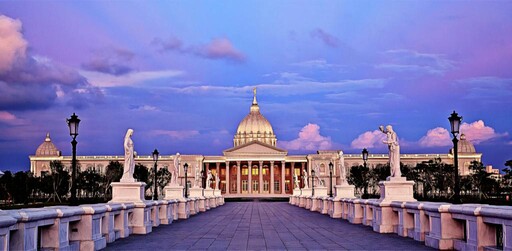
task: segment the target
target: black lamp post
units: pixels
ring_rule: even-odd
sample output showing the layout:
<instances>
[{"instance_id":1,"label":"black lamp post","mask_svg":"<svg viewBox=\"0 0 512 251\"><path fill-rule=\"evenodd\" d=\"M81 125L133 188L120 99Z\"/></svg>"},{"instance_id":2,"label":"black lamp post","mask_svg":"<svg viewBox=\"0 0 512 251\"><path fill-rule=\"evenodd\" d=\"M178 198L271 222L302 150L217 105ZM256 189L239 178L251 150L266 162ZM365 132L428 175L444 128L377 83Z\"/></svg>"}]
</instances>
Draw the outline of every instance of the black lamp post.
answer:
<instances>
[{"instance_id":1,"label":"black lamp post","mask_svg":"<svg viewBox=\"0 0 512 251\"><path fill-rule=\"evenodd\" d=\"M188 163L186 163L184 164L185 180L185 198L188 198L188 186L187 177L188 167Z\"/></svg>"},{"instance_id":2,"label":"black lamp post","mask_svg":"<svg viewBox=\"0 0 512 251\"><path fill-rule=\"evenodd\" d=\"M331 162L329 163L330 179L330 197L333 197L332 183L332 179L333 163Z\"/></svg>"},{"instance_id":3,"label":"black lamp post","mask_svg":"<svg viewBox=\"0 0 512 251\"><path fill-rule=\"evenodd\" d=\"M201 188L204 188L205 185L204 180L205 182L204 172L205 171L201 170Z\"/></svg>"},{"instance_id":4,"label":"black lamp post","mask_svg":"<svg viewBox=\"0 0 512 251\"><path fill-rule=\"evenodd\" d=\"M158 200L157 180L157 163L159 155L159 153L157 149L155 149L152 154L152 155L154 162L154 191L153 198L154 200Z\"/></svg>"},{"instance_id":5,"label":"black lamp post","mask_svg":"<svg viewBox=\"0 0 512 251\"><path fill-rule=\"evenodd\" d=\"M311 177L312 181L312 196L314 196L314 182L315 170L311 170L311 175L312 173Z\"/></svg>"},{"instance_id":6,"label":"black lamp post","mask_svg":"<svg viewBox=\"0 0 512 251\"><path fill-rule=\"evenodd\" d=\"M365 147L362 151L363 165L363 166L366 171L367 165L368 155L368 151ZM364 194L367 194L367 187L365 184L364 190Z\"/></svg>"},{"instance_id":7,"label":"black lamp post","mask_svg":"<svg viewBox=\"0 0 512 251\"><path fill-rule=\"evenodd\" d=\"M460 197L459 176L458 163L458 141L457 137L459 133L460 123L462 119L462 117L458 115L454 110L453 112L449 118L448 118L450 122L451 128L451 132L453 136L453 137L452 141L454 146L453 150L454 158L454 175L455 180L454 191L454 201L455 203L459 203L461 202Z\"/></svg>"},{"instance_id":8,"label":"black lamp post","mask_svg":"<svg viewBox=\"0 0 512 251\"><path fill-rule=\"evenodd\" d=\"M67 118L67 122L70 132L70 136L71 136L73 140L71 141L72 147L72 163L71 188L70 204L74 205L77 204L76 189L77 189L76 182L76 145L77 143L76 138L78 135L78 131L80 120L74 112L68 120Z\"/></svg>"}]
</instances>

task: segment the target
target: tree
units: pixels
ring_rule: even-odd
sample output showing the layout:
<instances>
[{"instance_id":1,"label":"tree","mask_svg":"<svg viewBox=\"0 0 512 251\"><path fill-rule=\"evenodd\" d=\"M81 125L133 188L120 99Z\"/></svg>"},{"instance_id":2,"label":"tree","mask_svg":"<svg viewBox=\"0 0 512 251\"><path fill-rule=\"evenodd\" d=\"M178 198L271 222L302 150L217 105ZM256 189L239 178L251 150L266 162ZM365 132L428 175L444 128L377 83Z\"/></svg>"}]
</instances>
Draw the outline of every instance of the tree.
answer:
<instances>
[{"instance_id":1,"label":"tree","mask_svg":"<svg viewBox=\"0 0 512 251\"><path fill-rule=\"evenodd\" d=\"M504 174L503 177L503 185L507 191L511 191L510 190L512 186L512 160L508 160L507 162L506 160L505 166L507 166L507 168L503 169Z\"/></svg>"},{"instance_id":2,"label":"tree","mask_svg":"<svg viewBox=\"0 0 512 251\"><path fill-rule=\"evenodd\" d=\"M52 188L52 194L48 200L53 199L54 203L57 199L61 203L61 197L67 194L69 190L70 186L70 176L68 172L64 168L62 162L58 160L50 161L51 180Z\"/></svg>"},{"instance_id":3,"label":"tree","mask_svg":"<svg viewBox=\"0 0 512 251\"><path fill-rule=\"evenodd\" d=\"M0 199L8 201L10 203L12 203L12 196L11 192L13 181L13 176L11 172L9 171L5 171L4 175L1 177L0 178Z\"/></svg>"},{"instance_id":4,"label":"tree","mask_svg":"<svg viewBox=\"0 0 512 251\"><path fill-rule=\"evenodd\" d=\"M469 167L472 173L471 176L472 178L472 182L475 188L478 189L479 196L482 196L486 197L488 193L491 193L495 190L495 186L496 182L494 179L490 178L491 173L487 173L486 169L482 162L474 161L472 161Z\"/></svg>"},{"instance_id":5,"label":"tree","mask_svg":"<svg viewBox=\"0 0 512 251\"><path fill-rule=\"evenodd\" d=\"M350 169L350 175L347 180L349 184L350 184L354 185L356 189L357 189L361 192L362 189L363 191L363 195L366 197L368 194L369 176L370 172L368 167L365 167L361 165L357 165L359 166L352 166Z\"/></svg>"},{"instance_id":6,"label":"tree","mask_svg":"<svg viewBox=\"0 0 512 251\"><path fill-rule=\"evenodd\" d=\"M79 173L78 178L80 186L78 187L84 191L85 191L87 197L95 197L97 196L99 191L100 191L100 182L102 179L101 174L98 172L93 168L88 168L88 169L84 171Z\"/></svg>"},{"instance_id":7,"label":"tree","mask_svg":"<svg viewBox=\"0 0 512 251\"><path fill-rule=\"evenodd\" d=\"M157 170L157 185L160 191L164 190L163 189L168 183L170 181L171 175L167 168L161 168ZM147 183L147 187L151 189L152 193L154 193L154 167L149 170L148 182Z\"/></svg>"},{"instance_id":8,"label":"tree","mask_svg":"<svg viewBox=\"0 0 512 251\"><path fill-rule=\"evenodd\" d=\"M106 171L104 176L103 177L103 181L102 188L104 192L104 194L110 194L111 192L111 185L109 185L113 182L119 182L123 174L123 164L122 164L118 161L110 161L106 168Z\"/></svg>"},{"instance_id":9,"label":"tree","mask_svg":"<svg viewBox=\"0 0 512 251\"><path fill-rule=\"evenodd\" d=\"M145 190L147 190L149 187L148 182L149 184L149 171L147 167L139 163L138 162L135 166L134 171L134 178L139 181L141 182L145 182L146 184Z\"/></svg>"}]
</instances>

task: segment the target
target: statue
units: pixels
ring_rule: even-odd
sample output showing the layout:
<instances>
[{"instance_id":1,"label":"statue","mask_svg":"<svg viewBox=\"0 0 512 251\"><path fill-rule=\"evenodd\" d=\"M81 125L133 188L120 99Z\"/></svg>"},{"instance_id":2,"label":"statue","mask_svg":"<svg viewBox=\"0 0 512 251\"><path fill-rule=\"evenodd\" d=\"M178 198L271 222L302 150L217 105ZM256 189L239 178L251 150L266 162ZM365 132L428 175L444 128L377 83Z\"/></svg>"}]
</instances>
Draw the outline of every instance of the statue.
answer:
<instances>
[{"instance_id":1,"label":"statue","mask_svg":"<svg viewBox=\"0 0 512 251\"><path fill-rule=\"evenodd\" d=\"M198 165L196 163L195 170L194 183L194 187L200 187L201 183L200 185L201 179L200 181L201 176L200 178L200 173Z\"/></svg>"},{"instance_id":2,"label":"statue","mask_svg":"<svg viewBox=\"0 0 512 251\"><path fill-rule=\"evenodd\" d=\"M317 182L319 187L324 187L325 185L324 181L321 178L320 180L319 174L320 169L318 164L317 163L315 169L314 167L315 173L316 174L314 178L316 178Z\"/></svg>"},{"instance_id":3,"label":"statue","mask_svg":"<svg viewBox=\"0 0 512 251\"><path fill-rule=\"evenodd\" d=\"M340 178L340 184L343 185L348 185L347 179L347 175L346 170L344 163L343 151L339 151L340 160L339 161L338 166Z\"/></svg>"},{"instance_id":4,"label":"statue","mask_svg":"<svg viewBox=\"0 0 512 251\"><path fill-rule=\"evenodd\" d=\"M125 136L124 141L124 148L125 152L124 161L124 166L123 175L121 179L121 181L126 182L134 182L135 180L133 177L134 170L135 166L135 162L134 158L135 158L134 144L131 138L133 134L133 129L128 129Z\"/></svg>"},{"instance_id":5,"label":"statue","mask_svg":"<svg viewBox=\"0 0 512 251\"><path fill-rule=\"evenodd\" d=\"M297 175L298 174L294 174L294 189L299 189L299 179Z\"/></svg>"},{"instance_id":6,"label":"statue","mask_svg":"<svg viewBox=\"0 0 512 251\"><path fill-rule=\"evenodd\" d=\"M387 138L383 142L383 143L388 145L389 153L389 160L391 173L391 177L401 177L400 162L400 149L396 132L394 132L391 125L387 125L385 131L383 126L380 126L379 129L382 132L386 134Z\"/></svg>"},{"instance_id":7,"label":"statue","mask_svg":"<svg viewBox=\"0 0 512 251\"><path fill-rule=\"evenodd\" d=\"M181 154L177 153L176 154L174 157L174 165L173 169L171 171L171 180L170 184L174 186L178 186L178 175L180 163L180 155Z\"/></svg>"},{"instance_id":8,"label":"statue","mask_svg":"<svg viewBox=\"0 0 512 251\"><path fill-rule=\"evenodd\" d=\"M219 190L220 180L219 176L217 175L219 174L215 174L215 190Z\"/></svg>"},{"instance_id":9,"label":"statue","mask_svg":"<svg viewBox=\"0 0 512 251\"><path fill-rule=\"evenodd\" d=\"M306 170L303 170L303 177L302 175L304 186L302 187L307 189L309 188L308 181L308 174Z\"/></svg>"},{"instance_id":10,"label":"statue","mask_svg":"<svg viewBox=\"0 0 512 251\"><path fill-rule=\"evenodd\" d=\"M210 170L208 170L207 173L206 185L206 189L211 189L211 181L213 178L212 174Z\"/></svg>"}]
</instances>

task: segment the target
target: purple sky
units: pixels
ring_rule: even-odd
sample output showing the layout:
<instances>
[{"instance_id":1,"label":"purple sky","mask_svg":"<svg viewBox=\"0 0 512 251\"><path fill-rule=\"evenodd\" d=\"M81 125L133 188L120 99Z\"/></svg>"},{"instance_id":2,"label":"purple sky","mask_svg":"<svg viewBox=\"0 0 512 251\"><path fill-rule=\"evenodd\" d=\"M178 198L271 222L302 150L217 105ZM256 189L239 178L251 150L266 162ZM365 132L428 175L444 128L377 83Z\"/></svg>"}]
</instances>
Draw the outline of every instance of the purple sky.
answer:
<instances>
[{"instance_id":1,"label":"purple sky","mask_svg":"<svg viewBox=\"0 0 512 251\"><path fill-rule=\"evenodd\" d=\"M163 154L196 154L221 155L224 149L230 148L238 124L249 111L253 87L258 87L258 100L263 114L272 124L280 145L291 153L314 153L317 149L340 149L347 153L359 153L364 146L374 153L386 152L377 126L391 124L400 137L402 153L447 153L451 145L448 117L454 109L464 117L462 130L483 155L483 162L501 169L512 154L512 1L270 1L263 4L259 1L159 1L7 1L0 4L0 170L29 170L28 155L32 155L49 131L58 149L68 156L71 151L70 138L65 120L74 112L82 119L77 151L79 155L123 154L122 141L127 128L133 128L136 152L149 155L155 147Z\"/></svg>"}]
</instances>

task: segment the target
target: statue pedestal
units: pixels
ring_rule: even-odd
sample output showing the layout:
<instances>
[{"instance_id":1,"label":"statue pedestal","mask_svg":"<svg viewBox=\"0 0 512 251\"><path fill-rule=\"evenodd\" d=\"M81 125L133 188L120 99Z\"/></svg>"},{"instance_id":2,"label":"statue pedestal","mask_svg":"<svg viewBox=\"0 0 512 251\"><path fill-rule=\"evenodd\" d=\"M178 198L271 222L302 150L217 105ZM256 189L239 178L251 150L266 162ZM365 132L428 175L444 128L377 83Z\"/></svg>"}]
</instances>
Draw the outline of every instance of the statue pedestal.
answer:
<instances>
[{"instance_id":1,"label":"statue pedestal","mask_svg":"<svg viewBox=\"0 0 512 251\"><path fill-rule=\"evenodd\" d=\"M178 218L181 219L188 219L190 216L190 212L189 203L187 203L187 199L185 198L184 197L184 187L177 185L169 185L165 187L164 188L164 192L165 196L164 199L168 200L172 199L176 199L178 203Z\"/></svg>"},{"instance_id":2,"label":"statue pedestal","mask_svg":"<svg viewBox=\"0 0 512 251\"><path fill-rule=\"evenodd\" d=\"M310 211L321 211L323 204L322 196L323 197L327 197L327 187L315 187L313 191L312 201L312 205L311 206Z\"/></svg>"},{"instance_id":3,"label":"statue pedestal","mask_svg":"<svg viewBox=\"0 0 512 251\"><path fill-rule=\"evenodd\" d=\"M347 185L336 185L335 188L335 197L336 199L345 198L355 198L354 193L355 195L355 186L346 184Z\"/></svg>"},{"instance_id":4,"label":"statue pedestal","mask_svg":"<svg viewBox=\"0 0 512 251\"><path fill-rule=\"evenodd\" d=\"M145 200L144 194L145 188L146 183L142 182L111 182L112 190L112 200L109 202L144 202Z\"/></svg>"},{"instance_id":5,"label":"statue pedestal","mask_svg":"<svg viewBox=\"0 0 512 251\"><path fill-rule=\"evenodd\" d=\"M313 196L316 197L320 197L327 196L328 192L326 191L328 190L327 187L315 187L314 189Z\"/></svg>"},{"instance_id":6,"label":"statue pedestal","mask_svg":"<svg viewBox=\"0 0 512 251\"><path fill-rule=\"evenodd\" d=\"M301 190L299 188L295 188L293 191L293 196L300 196L301 194Z\"/></svg>"},{"instance_id":7,"label":"statue pedestal","mask_svg":"<svg viewBox=\"0 0 512 251\"><path fill-rule=\"evenodd\" d=\"M299 207L306 207L307 201L307 197L311 196L312 192L312 189L310 188L302 188L301 191L301 195L299 197Z\"/></svg>"},{"instance_id":8,"label":"statue pedestal","mask_svg":"<svg viewBox=\"0 0 512 251\"><path fill-rule=\"evenodd\" d=\"M209 207L211 208L215 208L217 207L216 200L214 193L214 190L210 188L206 188L205 190L204 188L204 198L205 196L208 201L209 199Z\"/></svg>"},{"instance_id":9,"label":"statue pedestal","mask_svg":"<svg viewBox=\"0 0 512 251\"><path fill-rule=\"evenodd\" d=\"M379 182L380 192L380 201L416 201L413 196L414 194L413 189L414 181L407 181L405 177L388 177L386 181Z\"/></svg>"},{"instance_id":10,"label":"statue pedestal","mask_svg":"<svg viewBox=\"0 0 512 251\"><path fill-rule=\"evenodd\" d=\"M193 197L197 198L196 203L198 207L198 211L200 212L204 212L206 211L205 202L205 198L203 195L203 189L199 187L193 187L191 188L190 189L190 193L189 197Z\"/></svg>"}]
</instances>

